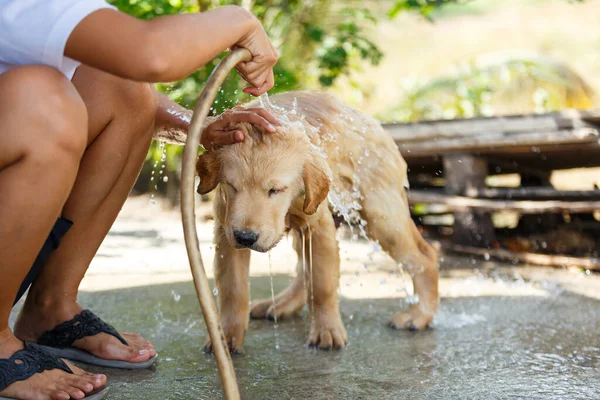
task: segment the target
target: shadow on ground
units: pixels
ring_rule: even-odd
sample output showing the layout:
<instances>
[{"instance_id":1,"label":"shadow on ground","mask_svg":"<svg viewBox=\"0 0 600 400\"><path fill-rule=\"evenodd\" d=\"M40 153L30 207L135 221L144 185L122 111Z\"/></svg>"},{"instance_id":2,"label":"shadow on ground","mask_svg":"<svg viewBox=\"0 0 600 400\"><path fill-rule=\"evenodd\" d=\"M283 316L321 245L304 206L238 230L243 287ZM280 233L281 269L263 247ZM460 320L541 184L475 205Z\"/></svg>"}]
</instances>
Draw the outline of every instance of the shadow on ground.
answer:
<instances>
[{"instance_id":1,"label":"shadow on ground","mask_svg":"<svg viewBox=\"0 0 600 400\"><path fill-rule=\"evenodd\" d=\"M271 321L251 321L245 344L245 354L233 357L243 399L473 399L556 398L573 399L596 398L600 392L599 335L600 301L564 291L547 296L511 297L492 296L443 299L434 329L421 332L395 331L385 326L386 319L401 307L401 299L341 300L341 310L350 338L347 350L326 352L309 349L303 345L307 329L306 312L297 318L280 322L276 332ZM160 352L160 361L149 371L100 370L110 378L111 394L108 399L222 399L216 364L212 355L203 354L202 347L206 332L191 282L81 294L81 302L122 330L140 332L152 341ZM255 277L250 280L253 298L270 297L270 281L268 277ZM275 290L283 289L289 282L289 276L275 276Z\"/></svg>"}]
</instances>

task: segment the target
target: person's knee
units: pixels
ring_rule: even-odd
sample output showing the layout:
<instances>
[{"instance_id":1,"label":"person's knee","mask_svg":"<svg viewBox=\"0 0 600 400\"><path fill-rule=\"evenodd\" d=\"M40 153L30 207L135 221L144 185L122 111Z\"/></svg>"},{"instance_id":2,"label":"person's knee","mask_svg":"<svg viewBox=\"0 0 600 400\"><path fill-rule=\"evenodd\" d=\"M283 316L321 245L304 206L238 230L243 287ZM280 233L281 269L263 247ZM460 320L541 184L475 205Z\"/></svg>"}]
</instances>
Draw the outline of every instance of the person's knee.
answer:
<instances>
[{"instance_id":1,"label":"person's knee","mask_svg":"<svg viewBox=\"0 0 600 400\"><path fill-rule=\"evenodd\" d=\"M146 135L151 136L153 132L151 128L154 122L158 105L158 93L152 84L122 80L116 91L119 98L120 103L124 105L120 111L127 113L126 117L130 118L134 129L131 130L132 134L141 135Z\"/></svg>"},{"instance_id":2,"label":"person's knee","mask_svg":"<svg viewBox=\"0 0 600 400\"><path fill-rule=\"evenodd\" d=\"M30 156L40 156L58 154L64 157L80 159L87 145L87 111L83 101L71 83L58 71L52 68L44 66L31 65L11 69L0 76L5 83L3 96L7 96L17 107L17 111L23 113L23 123L26 127L27 135L24 139L22 149L24 153ZM27 111L22 111L25 106Z\"/></svg>"}]
</instances>

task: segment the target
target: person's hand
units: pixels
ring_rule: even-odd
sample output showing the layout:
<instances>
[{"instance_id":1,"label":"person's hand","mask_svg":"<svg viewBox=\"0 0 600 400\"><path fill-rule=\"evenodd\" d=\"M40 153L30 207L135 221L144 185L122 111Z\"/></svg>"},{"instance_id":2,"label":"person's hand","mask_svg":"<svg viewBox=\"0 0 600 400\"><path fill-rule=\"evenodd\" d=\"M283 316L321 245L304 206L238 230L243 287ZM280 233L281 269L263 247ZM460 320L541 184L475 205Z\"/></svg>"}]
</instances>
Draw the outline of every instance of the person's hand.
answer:
<instances>
[{"instance_id":1,"label":"person's hand","mask_svg":"<svg viewBox=\"0 0 600 400\"><path fill-rule=\"evenodd\" d=\"M253 86L246 87L243 91L254 96L259 96L272 88L274 84L273 66L277 63L278 57L278 53L268 37L261 24L256 20L254 28L233 46L232 50L236 48L244 48L250 51L252 57L251 61L239 63L236 68L241 77Z\"/></svg>"},{"instance_id":2,"label":"person's hand","mask_svg":"<svg viewBox=\"0 0 600 400\"><path fill-rule=\"evenodd\" d=\"M277 119L263 108L246 108L238 106L233 109L226 111L218 117L216 121L207 126L204 131L202 137L201 144L206 150L210 150L215 146L225 145L243 142L245 137L242 131L232 128L233 123L245 122L252 124L262 128L269 133L274 133L276 129L275 127L280 125Z\"/></svg>"}]
</instances>

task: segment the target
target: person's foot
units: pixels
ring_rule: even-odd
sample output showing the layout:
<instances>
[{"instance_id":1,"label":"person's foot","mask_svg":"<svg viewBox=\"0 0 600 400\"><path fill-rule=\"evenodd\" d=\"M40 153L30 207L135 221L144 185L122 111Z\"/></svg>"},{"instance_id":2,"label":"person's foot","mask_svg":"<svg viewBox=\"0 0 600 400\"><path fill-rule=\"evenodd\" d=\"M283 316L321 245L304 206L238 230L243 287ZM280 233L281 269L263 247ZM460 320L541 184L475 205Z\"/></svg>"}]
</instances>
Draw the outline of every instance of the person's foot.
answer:
<instances>
[{"instance_id":1,"label":"person's foot","mask_svg":"<svg viewBox=\"0 0 600 400\"><path fill-rule=\"evenodd\" d=\"M0 397L5 397L19 399L54 400L82 399L89 393L96 389L100 388L106 384L106 377L101 374L91 374L65 361L74 374L70 374L62 370L58 369L49 370L35 374L25 380L15 382L8 386L0 392ZM8 359L18 351L23 349L23 343L19 340L7 329L0 333L0 359Z\"/></svg>"},{"instance_id":2,"label":"person's foot","mask_svg":"<svg viewBox=\"0 0 600 400\"><path fill-rule=\"evenodd\" d=\"M72 346L86 351L97 357L108 360L116 360L134 363L147 361L156 355L156 351L152 343L135 333L119 332L123 338L127 341L128 345L122 344L117 338L105 333L89 336L75 341ZM21 340L35 342L46 331L54 328L61 323L70 320L84 310L78 303L61 304L51 303L32 305L33 301L28 298L15 324L14 331L15 336Z\"/></svg>"}]
</instances>

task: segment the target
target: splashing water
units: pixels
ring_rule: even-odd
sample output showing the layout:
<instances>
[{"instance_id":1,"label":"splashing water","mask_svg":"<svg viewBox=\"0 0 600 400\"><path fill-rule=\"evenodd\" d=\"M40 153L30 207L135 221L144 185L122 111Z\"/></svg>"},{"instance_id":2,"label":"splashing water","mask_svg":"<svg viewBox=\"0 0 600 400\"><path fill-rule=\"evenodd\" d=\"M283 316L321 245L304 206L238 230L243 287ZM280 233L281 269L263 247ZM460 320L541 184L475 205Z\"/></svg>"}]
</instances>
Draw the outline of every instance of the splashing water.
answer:
<instances>
[{"instance_id":1,"label":"splashing water","mask_svg":"<svg viewBox=\"0 0 600 400\"><path fill-rule=\"evenodd\" d=\"M166 161L167 157L166 152L166 146L164 142L159 142L159 148L161 151L161 156L160 160L161 164L157 174L158 161L154 161L153 168L151 175L150 182L154 183L152 189L153 193L151 195L150 204L152 205L156 204L155 194L158 190L158 186L159 180L156 175L163 175L166 165ZM169 177L165 176L162 179L163 182L167 182Z\"/></svg>"},{"instance_id":2,"label":"splashing water","mask_svg":"<svg viewBox=\"0 0 600 400\"><path fill-rule=\"evenodd\" d=\"M273 108L273 106L268 96L268 93L263 93L263 94L259 96L259 101L261 105L261 107L266 109L269 108Z\"/></svg>"},{"instance_id":3,"label":"splashing water","mask_svg":"<svg viewBox=\"0 0 600 400\"><path fill-rule=\"evenodd\" d=\"M276 350L280 350L279 340L278 323L276 307L274 289L273 279L272 266L271 253L269 250L268 255L269 270L270 278L270 282L271 296L273 308L274 327L275 333L275 346Z\"/></svg>"}]
</instances>

